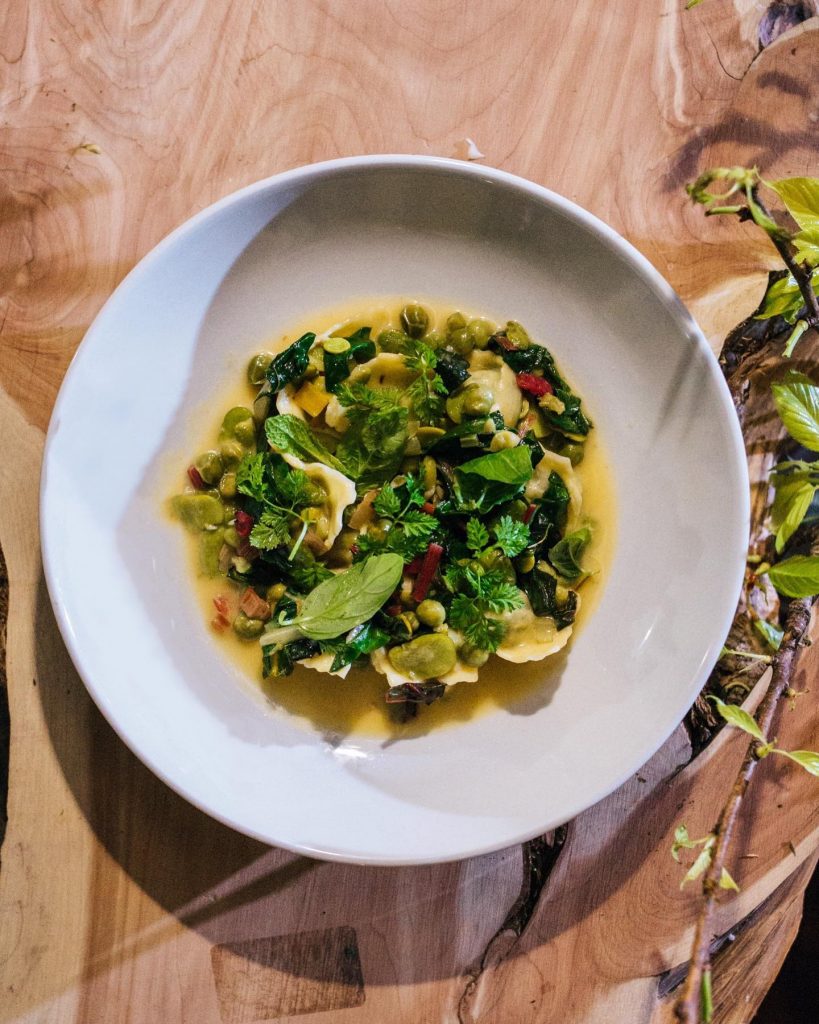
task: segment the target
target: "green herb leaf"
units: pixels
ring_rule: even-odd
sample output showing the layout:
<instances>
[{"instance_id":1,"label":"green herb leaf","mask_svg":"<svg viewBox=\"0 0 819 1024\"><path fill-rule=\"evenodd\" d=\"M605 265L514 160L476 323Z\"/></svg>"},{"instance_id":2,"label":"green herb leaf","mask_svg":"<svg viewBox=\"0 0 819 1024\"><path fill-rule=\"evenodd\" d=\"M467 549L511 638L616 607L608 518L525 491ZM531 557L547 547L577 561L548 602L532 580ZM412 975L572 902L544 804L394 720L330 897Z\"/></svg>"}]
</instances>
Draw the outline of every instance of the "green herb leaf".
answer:
<instances>
[{"instance_id":1,"label":"green herb leaf","mask_svg":"<svg viewBox=\"0 0 819 1024\"><path fill-rule=\"evenodd\" d=\"M497 547L509 558L515 557L527 547L530 537L528 526L524 523L513 519L508 515L503 515L493 529Z\"/></svg>"},{"instance_id":2,"label":"green herb leaf","mask_svg":"<svg viewBox=\"0 0 819 1024\"><path fill-rule=\"evenodd\" d=\"M391 485L386 484L379 493L373 503L373 507L377 515L384 517L391 518L399 514L401 507L401 502Z\"/></svg>"},{"instance_id":3,"label":"green herb leaf","mask_svg":"<svg viewBox=\"0 0 819 1024\"><path fill-rule=\"evenodd\" d=\"M757 631L763 638L768 645L774 650L778 650L780 646L784 633L784 631L778 628L766 620L756 619L754 622L754 626Z\"/></svg>"},{"instance_id":4,"label":"green herb leaf","mask_svg":"<svg viewBox=\"0 0 819 1024\"><path fill-rule=\"evenodd\" d=\"M814 384L812 380L803 374L791 372L781 381L772 385L772 392L780 416L790 435L803 446L814 452L819 452L819 385Z\"/></svg>"},{"instance_id":5,"label":"green herb leaf","mask_svg":"<svg viewBox=\"0 0 819 1024\"><path fill-rule=\"evenodd\" d=\"M326 580L307 595L296 618L290 625L296 626L303 635L315 640L328 640L339 636L356 626L369 620L389 598L400 581L403 571L403 561L396 553L371 556L351 568Z\"/></svg>"},{"instance_id":6,"label":"green herb leaf","mask_svg":"<svg viewBox=\"0 0 819 1024\"><path fill-rule=\"evenodd\" d=\"M468 547L475 552L483 550L489 543L489 533L486 527L477 519L472 518L467 521L467 526L466 530L467 536L466 542Z\"/></svg>"},{"instance_id":7,"label":"green herb leaf","mask_svg":"<svg viewBox=\"0 0 819 1024\"><path fill-rule=\"evenodd\" d=\"M436 373L437 359L435 352L421 341L410 340L409 346L404 358L406 366L418 375L407 391L416 416L421 424L429 425L435 423L444 412L444 397L447 393L447 389L441 377Z\"/></svg>"},{"instance_id":8,"label":"green herb leaf","mask_svg":"<svg viewBox=\"0 0 819 1024\"><path fill-rule=\"evenodd\" d=\"M277 451L294 455L304 461L322 463L341 472L345 472L345 468L341 461L328 450L315 436L305 422L289 413L268 418L265 422L265 431L269 444Z\"/></svg>"},{"instance_id":9,"label":"green herb leaf","mask_svg":"<svg viewBox=\"0 0 819 1024\"><path fill-rule=\"evenodd\" d=\"M727 723L746 732L753 737L764 743L766 739L755 720L748 712L737 706L727 704L718 697L709 694L707 698L714 703L717 710Z\"/></svg>"},{"instance_id":10,"label":"green herb leaf","mask_svg":"<svg viewBox=\"0 0 819 1024\"><path fill-rule=\"evenodd\" d=\"M455 513L486 513L498 505L511 500L520 494L533 473L529 452L525 446L519 446L482 456L464 463L456 468L451 498L439 505L439 512L444 515Z\"/></svg>"},{"instance_id":11,"label":"green herb leaf","mask_svg":"<svg viewBox=\"0 0 819 1024\"><path fill-rule=\"evenodd\" d=\"M290 540L290 516L285 513L276 511L264 511L252 529L249 538L250 543L259 550L269 550L285 544Z\"/></svg>"},{"instance_id":12,"label":"green herb leaf","mask_svg":"<svg viewBox=\"0 0 819 1024\"><path fill-rule=\"evenodd\" d=\"M792 480L784 478L778 482L771 514L773 526L776 532L775 539L775 546L777 553L781 553L788 540L803 521L810 507L817 488L806 480L797 478Z\"/></svg>"},{"instance_id":13,"label":"green herb leaf","mask_svg":"<svg viewBox=\"0 0 819 1024\"><path fill-rule=\"evenodd\" d=\"M568 507L570 503L570 495L562 478L556 471L550 471L546 490L540 500L535 503L535 510L529 522L530 536L532 540L531 546L535 549L541 548L551 541L553 543L557 541L565 527L568 516Z\"/></svg>"},{"instance_id":14,"label":"green herb leaf","mask_svg":"<svg viewBox=\"0 0 819 1024\"><path fill-rule=\"evenodd\" d=\"M819 594L819 556L811 556L797 555L777 563L768 570L768 576L771 583L779 593L789 597L798 598L812 597Z\"/></svg>"},{"instance_id":15,"label":"green herb leaf","mask_svg":"<svg viewBox=\"0 0 819 1024\"><path fill-rule=\"evenodd\" d=\"M590 541L592 535L589 527L585 526L563 538L549 550L549 561L559 574L570 581L575 581L584 575L580 561L584 552Z\"/></svg>"},{"instance_id":16,"label":"green herb leaf","mask_svg":"<svg viewBox=\"0 0 819 1024\"><path fill-rule=\"evenodd\" d=\"M333 577L334 573L322 563L317 561L313 558L312 560L305 560L304 564L296 565L289 571L294 583L300 591L307 592L311 591L321 583ZM306 550L302 548L301 554Z\"/></svg>"},{"instance_id":17,"label":"green herb leaf","mask_svg":"<svg viewBox=\"0 0 819 1024\"><path fill-rule=\"evenodd\" d=\"M514 447L479 457L462 464L457 471L461 476L473 475L485 480L507 484L517 487L525 486L533 474L529 452L523 447L519 445Z\"/></svg>"},{"instance_id":18,"label":"green herb leaf","mask_svg":"<svg viewBox=\"0 0 819 1024\"><path fill-rule=\"evenodd\" d=\"M316 335L309 331L273 359L267 372L267 378L270 383L273 392L278 392L288 384L297 382L302 377L306 370L309 362L309 352L315 340Z\"/></svg>"},{"instance_id":19,"label":"green herb leaf","mask_svg":"<svg viewBox=\"0 0 819 1024\"><path fill-rule=\"evenodd\" d=\"M725 867L723 867L721 873L718 884L720 889L737 891L739 893L740 889L736 882Z\"/></svg>"},{"instance_id":20,"label":"green herb leaf","mask_svg":"<svg viewBox=\"0 0 819 1024\"><path fill-rule=\"evenodd\" d=\"M335 656L330 670L334 672L355 661L360 657L371 653L387 644L391 639L388 633L375 626L371 621L352 629L341 645L336 641L327 641L322 645L323 649L333 650Z\"/></svg>"},{"instance_id":21,"label":"green herb leaf","mask_svg":"<svg viewBox=\"0 0 819 1024\"><path fill-rule=\"evenodd\" d=\"M393 388L374 389L358 382L351 384L345 383L339 385L336 394L350 424L337 449L337 456L346 468L346 473L361 487L380 485L395 475L403 457L407 436L408 411L400 402L401 395Z\"/></svg>"},{"instance_id":22,"label":"green herb leaf","mask_svg":"<svg viewBox=\"0 0 819 1024\"><path fill-rule=\"evenodd\" d=\"M819 776L819 753L807 750L787 751L778 748L772 752L785 756L791 760L798 764L812 775Z\"/></svg>"}]
</instances>

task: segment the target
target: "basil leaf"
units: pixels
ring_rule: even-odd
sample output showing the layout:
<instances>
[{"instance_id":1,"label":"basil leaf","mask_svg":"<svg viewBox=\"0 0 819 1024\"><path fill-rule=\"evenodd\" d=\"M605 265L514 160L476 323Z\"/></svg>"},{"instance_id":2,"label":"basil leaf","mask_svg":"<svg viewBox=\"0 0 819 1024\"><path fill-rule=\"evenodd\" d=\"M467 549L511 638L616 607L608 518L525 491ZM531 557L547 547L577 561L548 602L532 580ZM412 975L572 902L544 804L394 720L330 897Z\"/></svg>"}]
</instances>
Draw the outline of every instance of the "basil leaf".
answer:
<instances>
[{"instance_id":1,"label":"basil leaf","mask_svg":"<svg viewBox=\"0 0 819 1024\"><path fill-rule=\"evenodd\" d=\"M549 561L559 574L570 581L576 580L585 574L580 564L580 560L591 539L591 530L586 526L566 536L549 550Z\"/></svg>"},{"instance_id":2,"label":"basil leaf","mask_svg":"<svg viewBox=\"0 0 819 1024\"><path fill-rule=\"evenodd\" d=\"M757 619L753 622L755 628L769 646L774 650L778 650L785 632L778 628L766 620Z\"/></svg>"},{"instance_id":3,"label":"basil leaf","mask_svg":"<svg viewBox=\"0 0 819 1024\"><path fill-rule=\"evenodd\" d=\"M811 774L815 776L819 776L819 753L806 750L788 751L777 749L772 752L784 755L798 764Z\"/></svg>"},{"instance_id":4,"label":"basil leaf","mask_svg":"<svg viewBox=\"0 0 819 1024\"><path fill-rule=\"evenodd\" d=\"M794 598L814 597L819 593L819 556L797 555L779 562L770 568L767 574L773 586L780 594Z\"/></svg>"},{"instance_id":5,"label":"basil leaf","mask_svg":"<svg viewBox=\"0 0 819 1024\"><path fill-rule=\"evenodd\" d=\"M780 555L788 540L804 519L811 505L816 489L814 485L804 480L797 479L792 481L785 478L777 486L772 511L772 524L776 531L775 544L776 552Z\"/></svg>"},{"instance_id":6,"label":"basil leaf","mask_svg":"<svg viewBox=\"0 0 819 1024\"><path fill-rule=\"evenodd\" d=\"M276 451L289 453L305 461L322 463L341 472L345 472L345 467L315 436L307 425L297 417L290 414L284 414L268 418L265 423L265 432L269 443Z\"/></svg>"},{"instance_id":7,"label":"basil leaf","mask_svg":"<svg viewBox=\"0 0 819 1024\"><path fill-rule=\"evenodd\" d=\"M267 378L270 383L272 392L278 392L288 384L298 381L306 371L309 360L309 352L315 340L316 334L309 331L273 359L267 372Z\"/></svg>"},{"instance_id":8,"label":"basil leaf","mask_svg":"<svg viewBox=\"0 0 819 1024\"><path fill-rule=\"evenodd\" d=\"M351 568L322 583L307 595L302 605L300 613L293 622L305 636L315 640L333 639L371 618L392 594L401 579L403 571L403 560L397 553L372 556L358 563Z\"/></svg>"},{"instance_id":9,"label":"basil leaf","mask_svg":"<svg viewBox=\"0 0 819 1024\"><path fill-rule=\"evenodd\" d=\"M727 704L719 698L713 695L708 695L708 699L714 703L717 711L727 723L744 731L755 738L764 743L766 739L755 720L750 714L739 707Z\"/></svg>"},{"instance_id":10,"label":"basil leaf","mask_svg":"<svg viewBox=\"0 0 819 1024\"><path fill-rule=\"evenodd\" d=\"M528 482L532 475L531 459L525 446L517 446L479 457L463 464L456 470L460 476L474 475L486 480L522 487Z\"/></svg>"},{"instance_id":11,"label":"basil leaf","mask_svg":"<svg viewBox=\"0 0 819 1024\"><path fill-rule=\"evenodd\" d=\"M814 384L812 380L803 374L791 372L782 381L772 385L772 393L780 416L789 434L800 444L811 451L819 452L819 385Z\"/></svg>"}]
</instances>

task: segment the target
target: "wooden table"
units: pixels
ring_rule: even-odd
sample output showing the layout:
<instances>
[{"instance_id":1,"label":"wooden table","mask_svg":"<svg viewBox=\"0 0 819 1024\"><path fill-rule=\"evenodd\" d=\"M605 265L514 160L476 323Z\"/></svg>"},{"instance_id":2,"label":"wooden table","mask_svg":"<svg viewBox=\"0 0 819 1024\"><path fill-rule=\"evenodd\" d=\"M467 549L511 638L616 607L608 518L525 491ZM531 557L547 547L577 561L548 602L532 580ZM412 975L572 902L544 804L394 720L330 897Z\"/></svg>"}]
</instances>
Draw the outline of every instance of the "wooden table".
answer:
<instances>
[{"instance_id":1,"label":"wooden table","mask_svg":"<svg viewBox=\"0 0 819 1024\"><path fill-rule=\"evenodd\" d=\"M306 1022L651 1022L669 1019L669 993L687 956L697 897L669 856L672 830L683 819L696 836L710 828L741 755L742 738L724 731L696 760L682 726L642 771L558 836L463 863L415 869L369 869L319 863L244 838L211 821L170 792L121 744L93 706L59 639L43 581L37 534L38 473L45 427L68 361L102 303L134 263L174 226L225 193L284 168L345 154L388 152L459 155L473 138L488 163L544 183L602 216L639 247L688 301L717 349L726 330L755 306L773 252L748 226L706 220L686 203L682 184L708 165L750 162L773 175L817 172L819 20L811 19L759 50L784 25L753 0L711 0L685 14L682 1L435 0L139 0L84 4L76 0L13 0L1 10L0 431L2 436L0 534L12 593L8 622L8 689L11 725L8 821L0 874L0 1017L3 1021L233 1024L299 1018ZM819 846L816 781L771 759L762 764L745 810L731 868L743 890L722 899L718 929L736 936L716 958L718 1021L747 1021L773 978L798 926L803 891ZM792 748L819 745L819 685L782 724L781 740ZM807 652L797 686L816 676L817 655Z\"/></svg>"}]
</instances>

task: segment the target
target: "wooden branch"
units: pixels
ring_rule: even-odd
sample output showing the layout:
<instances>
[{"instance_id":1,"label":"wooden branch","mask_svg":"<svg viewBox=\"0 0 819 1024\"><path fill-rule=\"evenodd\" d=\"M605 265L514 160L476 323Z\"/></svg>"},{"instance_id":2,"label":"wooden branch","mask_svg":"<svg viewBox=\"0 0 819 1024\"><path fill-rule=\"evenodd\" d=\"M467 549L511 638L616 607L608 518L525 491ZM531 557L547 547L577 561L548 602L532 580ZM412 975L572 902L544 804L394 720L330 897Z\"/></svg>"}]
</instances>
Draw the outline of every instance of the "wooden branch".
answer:
<instances>
[{"instance_id":1,"label":"wooden branch","mask_svg":"<svg viewBox=\"0 0 819 1024\"><path fill-rule=\"evenodd\" d=\"M744 795L759 762L756 752L760 741L751 739L736 780L714 830L716 839L710 864L704 875L702 884L704 900L696 925L691 963L683 987L674 1009L675 1015L680 1024L698 1024L701 1018L701 995L704 973L709 968L711 943L714 937L711 930L711 916L719 889L719 882L725 863L725 858ZM812 599L792 600L787 613L785 633L779 649L774 657L771 682L758 710L757 721L764 736L769 736L783 694L790 686L798 650L803 641L809 627Z\"/></svg>"}]
</instances>

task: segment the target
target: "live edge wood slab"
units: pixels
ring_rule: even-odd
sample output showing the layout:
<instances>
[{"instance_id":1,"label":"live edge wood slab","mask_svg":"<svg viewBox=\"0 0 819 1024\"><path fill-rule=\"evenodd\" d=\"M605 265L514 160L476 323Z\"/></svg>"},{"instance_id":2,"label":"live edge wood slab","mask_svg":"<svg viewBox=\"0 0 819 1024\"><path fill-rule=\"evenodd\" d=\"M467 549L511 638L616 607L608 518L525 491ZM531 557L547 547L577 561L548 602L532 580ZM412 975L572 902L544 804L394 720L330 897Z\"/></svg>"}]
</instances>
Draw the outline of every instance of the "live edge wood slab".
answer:
<instances>
[{"instance_id":1,"label":"live edge wood slab","mask_svg":"<svg viewBox=\"0 0 819 1024\"><path fill-rule=\"evenodd\" d=\"M670 995L684 968L698 898L668 854L674 826L685 820L694 836L710 829L742 755L743 737L725 731L696 758L684 726L622 789L560 830L533 843L467 862L414 869L370 869L324 864L260 845L213 822L170 792L123 746L93 706L61 643L43 582L37 531L38 475L45 427L68 361L102 303L134 263L171 228L225 193L279 170L338 155L385 152L462 155L471 137L490 163L542 183L580 202L627 236L676 287L718 349L727 330L756 306L773 255L748 226L706 220L686 203L681 185L707 165L755 163L768 175L817 173L819 23L809 5L712 0L685 14L682 0L577 1L315 0L280 2L13 0L0 8L0 482L0 536L10 584L7 643L10 756L8 818L0 869L0 1021L246 1024L259 1021L440 1022L654 1022L670 1020ZM718 1021L748 1022L780 965L800 919L803 891L819 849L817 781L772 758L763 763L746 802L730 868L743 890L722 898L718 927L727 936L714 967ZM789 748L819 746L819 690L815 648L803 654L795 686L812 691L783 716L779 739Z\"/></svg>"}]
</instances>

